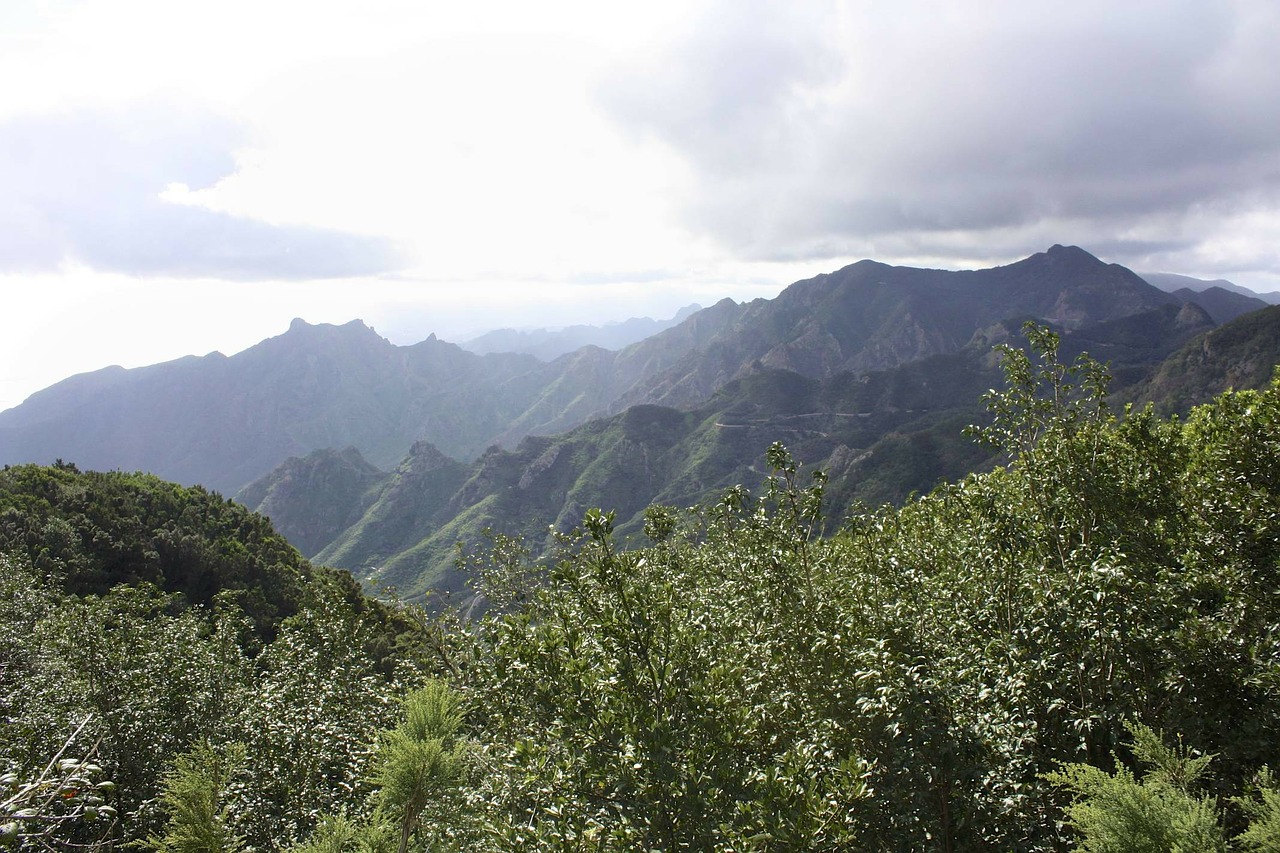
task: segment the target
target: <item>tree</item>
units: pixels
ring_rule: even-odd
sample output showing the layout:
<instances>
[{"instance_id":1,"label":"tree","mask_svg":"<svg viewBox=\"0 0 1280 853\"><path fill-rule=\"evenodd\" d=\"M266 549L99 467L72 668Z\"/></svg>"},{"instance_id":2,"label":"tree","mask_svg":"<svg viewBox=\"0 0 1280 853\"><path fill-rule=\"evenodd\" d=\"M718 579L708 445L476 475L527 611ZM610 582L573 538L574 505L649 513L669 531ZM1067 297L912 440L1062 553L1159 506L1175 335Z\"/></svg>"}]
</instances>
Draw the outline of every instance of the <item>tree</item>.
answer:
<instances>
[{"instance_id":1,"label":"tree","mask_svg":"<svg viewBox=\"0 0 1280 853\"><path fill-rule=\"evenodd\" d=\"M1150 767L1140 780L1116 758L1117 770L1111 774L1091 765L1074 763L1046 776L1047 780L1070 791L1074 799L1066 810L1068 820L1081 837L1080 850L1089 853L1160 853L1185 850L1206 853L1228 849L1213 799L1195 792L1213 757L1207 756L1193 757L1183 746L1167 747L1157 733L1140 723L1130 723L1127 727L1132 737L1132 750L1137 761Z\"/></svg>"},{"instance_id":2,"label":"tree","mask_svg":"<svg viewBox=\"0 0 1280 853\"><path fill-rule=\"evenodd\" d=\"M459 697L443 682L429 681L427 685L408 694L401 703L403 718L395 728L385 733L379 741L373 764L372 780L377 787L378 808L399 830L399 853L406 853L410 841L428 815L441 822L446 821L450 812L458 810L449 801L464 778L467 760L467 744L459 738L462 715Z\"/></svg>"},{"instance_id":3,"label":"tree","mask_svg":"<svg viewBox=\"0 0 1280 853\"><path fill-rule=\"evenodd\" d=\"M1254 778L1249 795L1235 798L1234 803L1241 808L1250 821L1250 827L1234 840L1242 849L1264 853L1280 853L1280 785L1269 769L1264 767Z\"/></svg>"},{"instance_id":4,"label":"tree","mask_svg":"<svg viewBox=\"0 0 1280 853\"><path fill-rule=\"evenodd\" d=\"M620 552L613 541L613 516L595 509L586 512L581 539L571 538L545 584L523 603L482 623L469 682L479 729L485 734L480 800L489 829L489 843L502 849L640 849L805 847L838 849L850 843L854 804L866 796L865 770L841 717L832 716L826 676L840 649L814 633L819 585L829 578L823 544L811 538L820 511L820 483L810 490L798 485L795 466L780 445L769 454L777 479L758 506L740 489L700 518L679 525L669 511L651 513L650 528L659 541L650 549Z\"/></svg>"},{"instance_id":5,"label":"tree","mask_svg":"<svg viewBox=\"0 0 1280 853\"><path fill-rule=\"evenodd\" d=\"M206 743L201 743L188 753L177 756L172 768L165 776L162 783L161 803L168 816L163 836L149 836L146 843L160 853L234 853L243 849L244 842L231 828L231 811L226 801L227 787L233 773L243 764L245 753L243 746L237 744L229 745L221 754Z\"/></svg>"},{"instance_id":6,"label":"tree","mask_svg":"<svg viewBox=\"0 0 1280 853\"><path fill-rule=\"evenodd\" d=\"M311 835L322 815L338 813L345 807L362 802L369 791L367 782L375 735L390 722L402 689L400 682L384 678L364 649L370 634L379 629L374 613L358 614L342 599L326 594L318 606L306 609L281 623L279 635L254 661L256 671L251 696L231 726L231 739L243 743L247 752L244 789L236 804L241 812L238 823L251 847L294 844Z\"/></svg>"}]
</instances>

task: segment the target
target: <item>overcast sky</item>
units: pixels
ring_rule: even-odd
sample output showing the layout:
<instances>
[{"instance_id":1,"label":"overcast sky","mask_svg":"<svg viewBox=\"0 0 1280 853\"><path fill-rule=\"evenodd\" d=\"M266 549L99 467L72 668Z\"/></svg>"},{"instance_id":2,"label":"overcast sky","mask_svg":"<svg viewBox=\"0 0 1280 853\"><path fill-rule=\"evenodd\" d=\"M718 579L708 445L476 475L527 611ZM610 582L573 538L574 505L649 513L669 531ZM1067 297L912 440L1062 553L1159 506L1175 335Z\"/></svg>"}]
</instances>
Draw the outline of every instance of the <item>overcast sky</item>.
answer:
<instances>
[{"instance_id":1,"label":"overcast sky","mask_svg":"<svg viewBox=\"0 0 1280 853\"><path fill-rule=\"evenodd\" d=\"M1280 5L1271 0L1161 2L762 2L498 2L193 0L4 0L0 11L0 365L0 410L69 374L119 363L130 367L218 349L229 354L284 331L293 316L320 323L363 319L395 343L470 337L493 327L551 325L670 315L685 303L772 296L788 283L867 257L893 263L964 269L1008 262L1062 242L1136 269L1229 279L1258 290L1280 290Z\"/></svg>"}]
</instances>

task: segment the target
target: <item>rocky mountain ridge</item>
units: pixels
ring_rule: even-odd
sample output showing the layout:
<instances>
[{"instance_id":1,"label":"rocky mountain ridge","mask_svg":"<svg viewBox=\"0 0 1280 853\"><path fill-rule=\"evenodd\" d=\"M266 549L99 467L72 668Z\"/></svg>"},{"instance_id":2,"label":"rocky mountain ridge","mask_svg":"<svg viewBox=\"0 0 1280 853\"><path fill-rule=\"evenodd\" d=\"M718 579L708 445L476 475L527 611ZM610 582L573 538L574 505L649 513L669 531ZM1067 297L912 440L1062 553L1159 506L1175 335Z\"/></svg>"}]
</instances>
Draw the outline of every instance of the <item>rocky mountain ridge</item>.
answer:
<instances>
[{"instance_id":1,"label":"rocky mountain ridge","mask_svg":"<svg viewBox=\"0 0 1280 853\"><path fill-rule=\"evenodd\" d=\"M1082 341L1093 335L1130 381L1225 308L1198 295L1164 293L1121 266L1104 263L1078 247L1056 246L1016 263L985 270L955 272L896 267L866 260L789 286L778 297L739 304L727 298L642 341L616 351L587 346L547 363L526 354L473 354L433 336L411 347L394 346L358 320L338 327L295 321L288 331L234 356L190 357L138 370L108 369L71 378L0 414L0 463L73 461L85 468L141 470L233 494L292 458L353 447L363 463L388 473L429 445L454 464L433 488L447 492L458 472L554 444L545 438L624 416L634 406L662 406L682 413L658 419L676 426L699 416L698 424L726 413L716 396L733 383L772 373L823 385L876 374L929 378L906 368L970 351L985 353L1015 318L1050 322ZM309 547L374 504L353 497L349 503L318 508L312 531L297 530ZM824 404L812 412L763 410L760 433L783 426L773 415L847 418L851 413ZM459 530L478 514L454 490L440 507ZM711 442L702 449L726 456L741 452L737 467L754 465L759 453L741 444ZM344 473L353 487L379 478L346 456ZM412 525L436 524L435 516L416 511ZM712 482L689 474L691 495ZM866 448L872 439L862 433L848 449ZM549 470L565 463L558 457L543 459ZM572 500L554 516L572 517ZM468 494L484 494L483 476ZM330 555L358 553L355 543ZM1246 305L1229 293L1231 311Z\"/></svg>"}]
</instances>

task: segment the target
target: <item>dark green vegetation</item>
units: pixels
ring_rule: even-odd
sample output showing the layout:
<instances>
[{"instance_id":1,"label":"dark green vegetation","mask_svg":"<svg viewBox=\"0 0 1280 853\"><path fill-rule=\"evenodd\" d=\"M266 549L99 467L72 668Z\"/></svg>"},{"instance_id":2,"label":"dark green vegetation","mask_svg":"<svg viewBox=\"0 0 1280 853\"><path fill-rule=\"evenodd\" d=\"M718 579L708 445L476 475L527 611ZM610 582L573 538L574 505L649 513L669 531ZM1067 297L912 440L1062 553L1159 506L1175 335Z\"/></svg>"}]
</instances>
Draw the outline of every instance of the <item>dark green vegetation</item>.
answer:
<instances>
[{"instance_id":1,"label":"dark green vegetation","mask_svg":"<svg viewBox=\"0 0 1280 853\"><path fill-rule=\"evenodd\" d=\"M1192 407L1206 402L1226 388L1261 388L1266 384L1275 365L1280 364L1280 306L1273 306L1246 315L1197 339L1165 361L1149 378L1122 393L1123 399L1143 404L1150 402L1162 413L1184 413Z\"/></svg>"},{"instance_id":2,"label":"dark green vegetation","mask_svg":"<svg viewBox=\"0 0 1280 853\"><path fill-rule=\"evenodd\" d=\"M324 589L385 622L391 612L361 594L347 572L311 565L261 516L200 487L185 487L143 474L82 472L70 465L60 464L51 467L19 466L0 470L0 553L12 554L67 595L104 595L120 585L151 587L178 608L230 606L247 618L260 640L275 637L281 622L318 603L317 590Z\"/></svg>"},{"instance_id":3,"label":"dark green vegetation","mask_svg":"<svg viewBox=\"0 0 1280 853\"><path fill-rule=\"evenodd\" d=\"M1036 357L1005 349L1006 391L992 395L980 437L1003 464L895 508L825 511L826 478L808 474L780 444L767 448L757 494L737 486L694 511L654 505L643 516L645 547L621 549L614 514L585 508L580 529L556 537L557 560L533 563L518 542L500 537L469 568L494 607L470 625L422 617L378 667L362 638L414 623L409 611L371 606L299 565L298 609L263 643L229 595L204 608L131 583L102 594L69 595L57 556L34 569L31 549L5 558L0 641L5 719L0 747L16 794L5 803L8 839L49 827L47 840L143 839L151 849L448 850L1271 850L1280 842L1280 791L1267 769L1280 761L1280 387L1229 393L1175 421L1142 411L1117 420L1102 404L1105 373L1096 364L1058 365L1052 333L1031 329ZM46 480L66 491L95 479L63 469L26 469L6 487L12 507ZM68 773L100 793L20 810L22 781L47 777L47 790L69 790ZM223 531L214 501L187 491L183 525ZM87 716L64 755L80 761L40 772ZM145 491L170 489L148 478L110 475ZM820 537L824 519L848 513L838 532ZM659 420L626 424L638 439Z\"/></svg>"},{"instance_id":4,"label":"dark green vegetation","mask_svg":"<svg viewBox=\"0 0 1280 853\"><path fill-rule=\"evenodd\" d=\"M774 477L758 505L734 494L673 533L667 514L651 514L650 530L661 543L639 552L616 552L606 518L587 516L588 545L553 571L546 591L505 619L484 649L499 689L484 693L485 720L521 740L507 755L517 781L531 775L559 795L543 799L517 782L515 834L533 812L525 843L551 847L562 838L605 837L609 847L1010 850L1064 849L1070 836L1053 825L1068 799L1042 776L1071 761L1111 770L1116 754L1129 761L1124 721L1139 720L1215 753L1214 773L1194 790L1209 797L1208 815L1234 833L1246 819L1227 799L1277 757L1277 586L1280 551L1280 387L1228 396L1177 424L1138 414L1119 424L1096 404L1094 371L1080 373L1081 394L1032 395L1036 379L1062 390L1067 375L1013 358L1011 391L994 399L995 421L982 433L1013 458L1011 467L972 477L899 509L854 516L840 536L816 540L817 497L780 449L770 455Z\"/></svg>"},{"instance_id":5,"label":"dark green vegetation","mask_svg":"<svg viewBox=\"0 0 1280 853\"><path fill-rule=\"evenodd\" d=\"M187 488L145 475L87 473L62 465L12 467L0 472L0 601L0 748L8 789L4 819L28 831L84 841L99 835L139 839L160 828L164 816L156 800L166 769L180 756L205 744L240 744L233 783L254 808L236 830L259 847L308 829L314 822L310 810L340 806L364 766L365 744L389 717L392 699L432 651L418 614L364 597L348 573L309 565L262 517L200 488ZM52 795L63 817L75 812L78 821L25 822L23 808ZM83 790L103 777L113 783L105 804L85 801ZM77 759L88 771L66 766Z\"/></svg>"}]
</instances>

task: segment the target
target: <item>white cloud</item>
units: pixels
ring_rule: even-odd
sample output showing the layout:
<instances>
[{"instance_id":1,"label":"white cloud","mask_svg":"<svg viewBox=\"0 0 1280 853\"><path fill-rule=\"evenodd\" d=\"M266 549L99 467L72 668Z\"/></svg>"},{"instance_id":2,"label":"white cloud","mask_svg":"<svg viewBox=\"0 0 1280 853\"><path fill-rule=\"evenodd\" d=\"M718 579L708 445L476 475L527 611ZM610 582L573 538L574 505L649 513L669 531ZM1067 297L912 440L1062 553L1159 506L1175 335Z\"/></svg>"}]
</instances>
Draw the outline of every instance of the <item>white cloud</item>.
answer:
<instances>
[{"instance_id":1,"label":"white cloud","mask_svg":"<svg viewBox=\"0 0 1280 853\"><path fill-rule=\"evenodd\" d=\"M21 117L0 121L0 184L6 188L0 203L0 249L0 270L52 270L65 263L79 263L101 270L146 275L213 276L229 279L328 278L383 272L399 266L395 250L388 240L299 225L279 226L194 205L171 203L192 195L176 190L180 185L208 186L235 169L232 155L240 129L224 118L196 109L153 105L129 110Z\"/></svg>"},{"instance_id":2,"label":"white cloud","mask_svg":"<svg viewBox=\"0 0 1280 853\"><path fill-rule=\"evenodd\" d=\"M1280 25L1273 3L1000 3L976 8L968 3L841 4L829 6L822 21L796 20L793 8L765 4L765 14L739 16L732 27L718 26L738 5L726 3L681 35L665 54L642 61L632 76L652 81L637 98L634 85L619 84L605 98L620 120L659 138L693 165L684 216L739 254L768 258L865 254L875 246L982 257L993 244L1016 245L1019 254L1043 248L1045 230L1088 246L1104 242L1123 252L1117 233L1172 220L1195 221L1206 204L1229 216L1275 209L1280 180L1280 66L1272 46ZM1177 227L1157 240L1194 244L1201 232ZM753 72L768 69L764 86Z\"/></svg>"}]
</instances>

